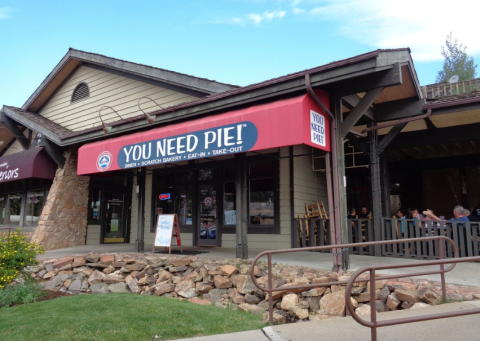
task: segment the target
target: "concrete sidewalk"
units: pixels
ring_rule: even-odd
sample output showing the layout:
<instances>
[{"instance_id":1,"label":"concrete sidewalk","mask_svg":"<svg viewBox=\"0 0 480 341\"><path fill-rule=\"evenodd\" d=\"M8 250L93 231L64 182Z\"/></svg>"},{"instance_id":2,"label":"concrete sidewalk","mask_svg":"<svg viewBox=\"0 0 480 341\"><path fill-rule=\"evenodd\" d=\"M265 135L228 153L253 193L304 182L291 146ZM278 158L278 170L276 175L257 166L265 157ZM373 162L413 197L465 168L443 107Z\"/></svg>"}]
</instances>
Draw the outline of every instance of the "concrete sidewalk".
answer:
<instances>
[{"instance_id":1,"label":"concrete sidewalk","mask_svg":"<svg viewBox=\"0 0 480 341\"><path fill-rule=\"evenodd\" d=\"M275 341L318 341L322 340L349 341L367 341L371 340L370 328L362 326L350 317L340 317L320 321L295 323L263 328L263 330L259 330L176 340L180 341ZM445 340L480 341L480 331L479 314L465 316L411 323L379 328L377 330L377 340L400 341L408 340L410 341ZM376 314L379 321L434 314L472 309L480 309L480 301L471 301L446 304L418 309L403 310Z\"/></svg>"}]
</instances>

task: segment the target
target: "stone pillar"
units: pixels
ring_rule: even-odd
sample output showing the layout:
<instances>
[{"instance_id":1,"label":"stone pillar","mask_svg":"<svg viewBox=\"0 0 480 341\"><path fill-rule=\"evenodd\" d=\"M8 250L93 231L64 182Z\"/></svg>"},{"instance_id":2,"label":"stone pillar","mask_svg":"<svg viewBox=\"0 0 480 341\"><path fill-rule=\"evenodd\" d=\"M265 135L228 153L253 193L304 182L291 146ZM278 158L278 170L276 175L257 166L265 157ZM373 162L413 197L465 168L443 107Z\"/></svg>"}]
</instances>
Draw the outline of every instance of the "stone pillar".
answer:
<instances>
[{"instance_id":1,"label":"stone pillar","mask_svg":"<svg viewBox=\"0 0 480 341\"><path fill-rule=\"evenodd\" d=\"M89 184L90 176L78 176L76 172L77 168L77 150L71 149L63 153L66 160L64 169L58 168L50 190L37 227L33 236L32 241L36 242L42 245L45 250L50 250L71 247L81 245L85 245L87 222Z\"/></svg>"}]
</instances>

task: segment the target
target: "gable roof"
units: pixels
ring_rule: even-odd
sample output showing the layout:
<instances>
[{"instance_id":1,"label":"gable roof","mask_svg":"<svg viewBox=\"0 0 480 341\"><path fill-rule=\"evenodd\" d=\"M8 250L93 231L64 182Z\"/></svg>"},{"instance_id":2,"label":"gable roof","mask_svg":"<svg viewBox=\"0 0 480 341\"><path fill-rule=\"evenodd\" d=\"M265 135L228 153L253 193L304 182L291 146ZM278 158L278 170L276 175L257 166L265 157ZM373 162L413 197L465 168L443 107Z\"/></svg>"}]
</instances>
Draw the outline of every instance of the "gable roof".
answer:
<instances>
[{"instance_id":1,"label":"gable roof","mask_svg":"<svg viewBox=\"0 0 480 341\"><path fill-rule=\"evenodd\" d=\"M227 111L285 97L293 96L306 92L305 83L305 76L310 74L312 87L322 89L336 96L342 96L366 91L379 86L386 87L396 93L398 98L391 96L390 100L402 99L402 88L410 87L417 98L421 98L421 93L409 49L378 50L313 68L297 72L240 88L159 69L144 66L90 53L71 49L57 66L29 99L22 109L4 106L3 110L6 115L25 126L43 133L50 140L61 146L65 146L92 141L150 128L142 114L108 124L114 128L108 136L104 135L101 126L94 127L78 132L60 128L45 121L39 122L33 109L40 98L56 80L57 75L63 72L71 72L76 68L68 65L72 60L77 63L82 60L82 56L89 57L90 63L97 59L107 63L109 68L126 68L130 72L134 72L137 68L144 73L153 69L157 72L167 74L172 77L181 77L185 81L191 80L194 88L198 82L218 86L215 90L226 89L195 100L150 113L155 119L154 126L166 124ZM412 81L407 84L402 84L400 73L409 73Z\"/></svg>"},{"instance_id":2,"label":"gable roof","mask_svg":"<svg viewBox=\"0 0 480 341\"><path fill-rule=\"evenodd\" d=\"M99 54L87 52L70 48L67 53L28 99L22 107L23 110L35 112L48 100L55 91L74 71L77 67L83 63L87 63L99 66L152 80L159 81L172 85L198 92L207 95L226 91L237 88L238 86L228 84L197 77L146 65L131 62L106 56Z\"/></svg>"}]
</instances>

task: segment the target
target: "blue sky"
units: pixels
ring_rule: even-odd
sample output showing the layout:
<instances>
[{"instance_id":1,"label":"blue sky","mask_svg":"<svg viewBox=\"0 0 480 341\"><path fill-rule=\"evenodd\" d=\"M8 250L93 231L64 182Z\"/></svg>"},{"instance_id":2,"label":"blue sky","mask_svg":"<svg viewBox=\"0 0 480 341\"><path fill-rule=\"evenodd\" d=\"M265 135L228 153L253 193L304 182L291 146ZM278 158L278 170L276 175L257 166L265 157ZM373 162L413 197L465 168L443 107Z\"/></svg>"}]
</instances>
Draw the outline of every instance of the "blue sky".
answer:
<instances>
[{"instance_id":1,"label":"blue sky","mask_svg":"<svg viewBox=\"0 0 480 341\"><path fill-rule=\"evenodd\" d=\"M441 48L449 31L467 47L467 52L480 62L480 44L475 27L480 7L479 1L463 1L461 6L449 6L440 1L420 0L226 0L141 1L103 0L74 2L68 1L4 1L0 0L0 105L21 106L71 47L78 49L219 81L243 86L382 48L410 47L419 79L422 85L434 83L437 72L442 68Z\"/></svg>"}]
</instances>

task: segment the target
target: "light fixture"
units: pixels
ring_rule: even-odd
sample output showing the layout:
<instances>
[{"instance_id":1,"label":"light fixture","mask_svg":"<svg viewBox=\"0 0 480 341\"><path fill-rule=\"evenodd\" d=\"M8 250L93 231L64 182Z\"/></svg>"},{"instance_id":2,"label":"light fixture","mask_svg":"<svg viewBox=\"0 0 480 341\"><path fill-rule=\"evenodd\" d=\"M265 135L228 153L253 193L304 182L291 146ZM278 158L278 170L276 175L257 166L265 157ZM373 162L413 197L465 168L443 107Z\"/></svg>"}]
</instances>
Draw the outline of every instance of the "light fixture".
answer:
<instances>
[{"instance_id":1,"label":"light fixture","mask_svg":"<svg viewBox=\"0 0 480 341\"><path fill-rule=\"evenodd\" d=\"M155 116L153 116L147 113L140 107L140 103L141 99L145 98L153 102L159 107L163 110L164 108L157 103L157 102L150 98L146 96L145 96L138 99L137 105L147 120L147 121L151 126L155 121Z\"/></svg>"},{"instance_id":2,"label":"light fixture","mask_svg":"<svg viewBox=\"0 0 480 341\"><path fill-rule=\"evenodd\" d=\"M100 119L102 123L102 128L104 133L107 134L111 131L113 127L111 125L107 125L103 120L101 116L101 112L104 108L108 108L112 110L120 119L124 119L116 112L116 110L109 106L104 106L100 108L98 114Z\"/></svg>"}]
</instances>

